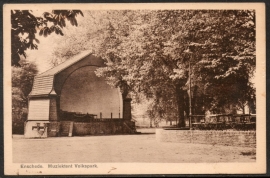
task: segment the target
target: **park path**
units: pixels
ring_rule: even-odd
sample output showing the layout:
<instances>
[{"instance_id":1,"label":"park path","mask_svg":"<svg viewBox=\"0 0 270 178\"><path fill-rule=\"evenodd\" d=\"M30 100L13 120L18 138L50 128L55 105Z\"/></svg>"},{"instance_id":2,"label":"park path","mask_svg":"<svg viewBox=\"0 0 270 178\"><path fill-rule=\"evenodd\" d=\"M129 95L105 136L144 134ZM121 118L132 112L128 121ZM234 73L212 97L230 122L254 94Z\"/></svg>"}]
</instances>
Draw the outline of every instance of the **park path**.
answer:
<instances>
[{"instance_id":1,"label":"park path","mask_svg":"<svg viewBox=\"0 0 270 178\"><path fill-rule=\"evenodd\" d=\"M153 128L150 132L148 128L144 133L137 135L122 135L100 136L70 137L64 137L40 139L25 139L21 137L13 136L13 162L16 163L96 163L117 162L160 163L199 163L206 162L210 163L221 162L252 162L256 161L255 149L249 148L201 144L188 144L180 143L160 142L156 140Z\"/></svg>"}]
</instances>

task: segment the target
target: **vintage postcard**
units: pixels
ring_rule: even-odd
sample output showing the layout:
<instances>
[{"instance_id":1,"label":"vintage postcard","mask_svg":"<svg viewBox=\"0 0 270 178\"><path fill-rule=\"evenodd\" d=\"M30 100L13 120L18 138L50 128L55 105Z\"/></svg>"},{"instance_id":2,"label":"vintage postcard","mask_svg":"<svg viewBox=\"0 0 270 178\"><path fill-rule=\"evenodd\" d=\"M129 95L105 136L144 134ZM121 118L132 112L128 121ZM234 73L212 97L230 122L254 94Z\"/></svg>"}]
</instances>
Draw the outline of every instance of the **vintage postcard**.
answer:
<instances>
[{"instance_id":1,"label":"vintage postcard","mask_svg":"<svg viewBox=\"0 0 270 178\"><path fill-rule=\"evenodd\" d=\"M4 24L4 157L4 175L73 175L150 174L261 174L266 173L266 36L265 3L115 3L55 4L5 4L3 8Z\"/></svg>"}]
</instances>

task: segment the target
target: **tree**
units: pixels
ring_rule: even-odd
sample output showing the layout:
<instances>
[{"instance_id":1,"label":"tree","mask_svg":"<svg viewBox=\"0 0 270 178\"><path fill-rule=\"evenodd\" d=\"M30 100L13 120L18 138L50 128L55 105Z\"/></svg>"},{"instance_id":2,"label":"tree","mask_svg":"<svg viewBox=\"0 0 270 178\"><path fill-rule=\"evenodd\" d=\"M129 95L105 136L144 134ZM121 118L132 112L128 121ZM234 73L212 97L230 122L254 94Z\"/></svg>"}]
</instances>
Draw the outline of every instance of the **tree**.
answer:
<instances>
[{"instance_id":1,"label":"tree","mask_svg":"<svg viewBox=\"0 0 270 178\"><path fill-rule=\"evenodd\" d=\"M36 34L39 30L39 35L46 37L54 32L57 34L63 35L62 29L66 26L66 19L74 26L78 26L77 22L76 17L80 13L83 17L83 13L79 10L54 10L50 13L51 12L44 12L43 17L36 17L31 11L27 10L11 10L11 22L12 26L11 31L11 60L12 58L11 65L14 66L19 66L19 62L21 58L20 56L24 56L26 59L26 55L25 51L28 49L38 49L38 45L39 41L36 37Z\"/></svg>"},{"instance_id":2,"label":"tree","mask_svg":"<svg viewBox=\"0 0 270 178\"><path fill-rule=\"evenodd\" d=\"M161 118L177 117L179 126L185 126L185 116L189 116L189 89L188 82L192 83L192 89L193 100L192 105L197 112L203 113L208 109L214 112L222 112L221 107L233 104L239 106L248 103L250 97L255 90L250 81L255 69L255 11L241 10L187 10L127 11L108 11L108 15L102 17L108 20L104 23L100 33L96 33L98 38L102 42L99 47L88 46L91 49L95 49L97 55L102 56L107 62L107 67L98 69L97 75L106 77L108 82L113 85L121 88L124 98L129 94L135 97L142 94L153 101L149 110L153 116L157 114ZM187 70L190 63L191 71ZM203 100L199 105L197 100ZM66 54L64 49L61 54ZM191 79L189 76L189 71L191 74Z\"/></svg>"},{"instance_id":3,"label":"tree","mask_svg":"<svg viewBox=\"0 0 270 178\"><path fill-rule=\"evenodd\" d=\"M193 44L194 51L198 51L203 55L194 67L194 77L196 81L203 84L206 95L211 98L210 103L205 103L208 108L217 112L224 112L225 107L230 107L230 105L234 105L242 109L244 114L244 107L251 101L251 96L255 95L255 89L250 80L253 77L256 63L255 44L255 11L243 11L245 10L237 11L230 10L228 11L212 11L205 17L209 17L212 19L203 30L209 33L203 33L204 37L206 37L205 41L212 42L213 47L206 51L201 51L202 48L208 49L201 43Z\"/></svg>"},{"instance_id":4,"label":"tree","mask_svg":"<svg viewBox=\"0 0 270 178\"><path fill-rule=\"evenodd\" d=\"M12 69L12 108L13 114L21 114L27 110L28 102L28 96L32 89L34 78L35 76L38 72L36 64L32 62L29 62L24 59L23 59L21 60L20 61L20 67L13 66Z\"/></svg>"},{"instance_id":5,"label":"tree","mask_svg":"<svg viewBox=\"0 0 270 178\"><path fill-rule=\"evenodd\" d=\"M184 98L185 92L181 87L185 85L186 75L184 79L173 80L172 77L174 70L177 66L178 62L177 60L173 60L166 55L164 55L162 40L166 39L166 34L161 34L164 29L160 28L159 19L156 11L148 12L140 12L140 14L133 11L123 11L122 13L127 18L121 21L121 26L112 22L109 25L107 36L102 46L104 51L100 51L108 62L107 68L99 69L97 73L99 75L107 76L111 83L121 88L128 90L136 95L138 93L143 93L149 99L153 99L152 110L149 111L156 111L159 117L170 117L172 113L178 112L178 117L181 117L180 124L184 126Z\"/></svg>"},{"instance_id":6,"label":"tree","mask_svg":"<svg viewBox=\"0 0 270 178\"><path fill-rule=\"evenodd\" d=\"M103 46L105 57L109 63L108 67L100 70L101 74L112 79L114 84L121 87L121 84L126 84L136 93L142 92L147 96L154 99L155 103L152 107L158 107L157 111L162 115L172 112L178 112L179 125L184 127L184 115L188 115L186 95L188 90L187 83L191 80L188 76L188 72L192 72L193 84L193 90L200 85L201 93L207 96L211 100L205 100L204 106L212 111L223 112L218 109L224 106L233 104L242 108L250 99L255 90L250 81L254 71L256 58L255 51L255 11L240 11L228 10L216 11L210 10L190 11L168 10L165 11L154 11L144 14L139 17L133 14L135 12L125 12L131 19L127 21L121 21L121 25L126 27L119 30L119 25L111 23L110 31L108 34L108 39ZM192 71L188 71L188 66L190 62L192 66ZM136 27L136 22L140 22L141 27ZM130 21L136 16L136 20Z\"/></svg>"}]
</instances>

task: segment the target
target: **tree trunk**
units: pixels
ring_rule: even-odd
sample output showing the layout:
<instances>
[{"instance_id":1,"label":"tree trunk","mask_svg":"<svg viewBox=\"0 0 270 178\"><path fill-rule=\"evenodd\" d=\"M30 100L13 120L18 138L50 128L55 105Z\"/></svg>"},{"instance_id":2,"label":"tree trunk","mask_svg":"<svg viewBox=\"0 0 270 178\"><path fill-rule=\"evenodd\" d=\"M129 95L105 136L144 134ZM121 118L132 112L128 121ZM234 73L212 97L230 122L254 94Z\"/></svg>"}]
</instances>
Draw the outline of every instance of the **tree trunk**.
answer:
<instances>
[{"instance_id":1,"label":"tree trunk","mask_svg":"<svg viewBox=\"0 0 270 178\"><path fill-rule=\"evenodd\" d=\"M185 91L179 87L177 87L176 92L177 99L178 113L178 127L185 127L184 108L185 110L184 105L185 107L184 102L184 97Z\"/></svg>"},{"instance_id":2,"label":"tree trunk","mask_svg":"<svg viewBox=\"0 0 270 178\"><path fill-rule=\"evenodd\" d=\"M198 114L197 108L198 109L197 101L197 97L198 93L197 94L198 90L198 86L196 85L195 84L193 91L192 106L192 114L194 115Z\"/></svg>"}]
</instances>

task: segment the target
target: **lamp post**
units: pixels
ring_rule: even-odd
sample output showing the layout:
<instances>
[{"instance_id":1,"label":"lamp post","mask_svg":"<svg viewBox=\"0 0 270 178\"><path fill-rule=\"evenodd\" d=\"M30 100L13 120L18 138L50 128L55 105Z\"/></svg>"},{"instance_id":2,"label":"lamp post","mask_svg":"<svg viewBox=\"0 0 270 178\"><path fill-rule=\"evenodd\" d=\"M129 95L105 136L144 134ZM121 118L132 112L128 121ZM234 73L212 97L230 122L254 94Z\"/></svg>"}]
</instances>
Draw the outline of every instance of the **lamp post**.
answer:
<instances>
[{"instance_id":1,"label":"lamp post","mask_svg":"<svg viewBox=\"0 0 270 178\"><path fill-rule=\"evenodd\" d=\"M190 59L189 62L189 123L190 131L192 129L192 125L191 121L192 115L192 110L191 95L191 72Z\"/></svg>"},{"instance_id":2,"label":"lamp post","mask_svg":"<svg viewBox=\"0 0 270 178\"><path fill-rule=\"evenodd\" d=\"M192 105L191 101L192 103L191 98L191 63L190 65L192 58L192 53L188 47L188 49L184 51L189 54L190 54L189 59L189 127L191 131L192 127L191 118L192 116Z\"/></svg>"},{"instance_id":3,"label":"lamp post","mask_svg":"<svg viewBox=\"0 0 270 178\"><path fill-rule=\"evenodd\" d=\"M191 92L191 61L193 57L189 47L188 46L188 50L187 48L184 52L188 54L189 54L189 70L188 68L189 72L189 128L191 131L192 127L191 119L192 115L192 104L191 97L192 99Z\"/></svg>"}]
</instances>

